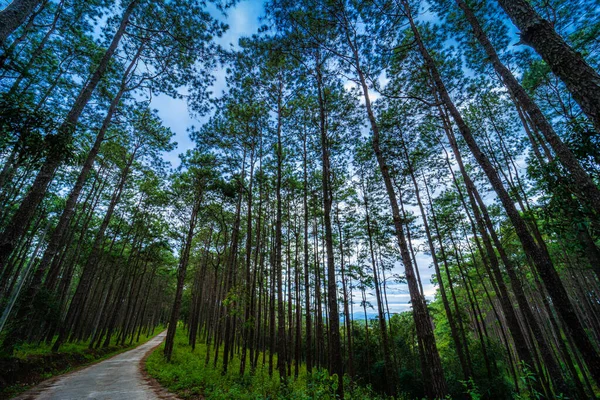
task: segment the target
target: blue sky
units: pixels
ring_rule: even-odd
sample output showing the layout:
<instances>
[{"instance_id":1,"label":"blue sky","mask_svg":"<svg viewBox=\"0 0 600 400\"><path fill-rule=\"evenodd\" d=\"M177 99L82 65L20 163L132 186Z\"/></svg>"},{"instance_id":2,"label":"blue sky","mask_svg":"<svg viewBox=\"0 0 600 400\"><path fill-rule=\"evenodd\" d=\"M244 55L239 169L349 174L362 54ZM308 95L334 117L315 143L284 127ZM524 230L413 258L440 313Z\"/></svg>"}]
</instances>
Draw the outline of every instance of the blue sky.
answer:
<instances>
[{"instance_id":1,"label":"blue sky","mask_svg":"<svg viewBox=\"0 0 600 400\"><path fill-rule=\"evenodd\" d=\"M187 128L193 125L199 126L209 118L191 119L185 100L174 99L164 95L153 98L152 106L157 109L164 124L170 128L175 134L175 140L178 144L177 149L165 154L165 159L171 162L174 167L179 165L179 154L194 146L188 135ZM224 35L215 41L224 48L237 47L239 38L256 33L260 25L260 18L263 14L263 0L246 0L239 3L234 8L227 10L227 17L215 10L213 15L228 24L229 28ZM395 313L405 311L410 309L408 288L406 284L397 284L390 278L387 282L387 296L390 312ZM422 253L416 253L417 261L420 272L425 293L428 299L432 300L436 288L429 282L433 271L429 267L432 258ZM214 71L215 83L211 89L214 96L218 96L226 89L225 78L225 68L220 68ZM360 306L360 291L354 290L354 318L363 319L363 312ZM397 262L395 268L391 271L385 272L388 277L394 274L404 274L403 267ZM372 293L366 298L372 305L376 306L374 294ZM373 309L368 309L368 317L374 317L377 312ZM414 248L423 248L423 243L415 241ZM373 97L378 97L374 92Z\"/></svg>"},{"instance_id":2,"label":"blue sky","mask_svg":"<svg viewBox=\"0 0 600 400\"><path fill-rule=\"evenodd\" d=\"M208 117L197 119L191 118L185 101L172 98L166 95L161 95L154 98L152 102L152 107L156 108L165 125L175 133L175 140L178 144L177 148L165 155L165 159L171 162L175 168L179 164L178 155L193 147L193 145L185 129L193 125L198 126L206 121ZM222 47L228 49L232 46L237 47L238 41L242 36L249 36L257 32L259 25L259 19L263 12L263 0L246 0L237 4L234 8L227 10L226 16L215 9L212 13L218 19L228 24L229 28L222 37L215 40ZM219 96L225 88L225 68L219 68L213 72L216 80L211 90L215 96Z\"/></svg>"}]
</instances>

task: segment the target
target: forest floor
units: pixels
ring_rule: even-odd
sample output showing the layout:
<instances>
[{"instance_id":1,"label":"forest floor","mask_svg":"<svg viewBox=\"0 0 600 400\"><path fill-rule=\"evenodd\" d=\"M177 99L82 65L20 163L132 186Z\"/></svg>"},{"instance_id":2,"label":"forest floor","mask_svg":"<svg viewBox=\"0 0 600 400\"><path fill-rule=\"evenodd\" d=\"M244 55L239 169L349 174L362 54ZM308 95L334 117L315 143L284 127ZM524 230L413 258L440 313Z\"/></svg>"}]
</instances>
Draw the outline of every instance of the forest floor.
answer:
<instances>
[{"instance_id":1,"label":"forest floor","mask_svg":"<svg viewBox=\"0 0 600 400\"><path fill-rule=\"evenodd\" d=\"M45 354L44 349L38 349L36 354L16 354L15 360L31 365L31 374L17 383L0 390L0 399L6 399L45 379L42 383L20 395L15 399L59 399L63 400L88 398L101 399L129 399L133 400L144 399L176 399L175 395L171 397L154 384L153 380L143 375L140 366L146 355L154 348L160 345L166 335L166 331L155 335L142 336L139 343L123 347L111 345L106 352L82 349L82 345L75 345L72 349L68 348L57 354ZM28 353L26 348L23 352Z\"/></svg>"},{"instance_id":2,"label":"forest floor","mask_svg":"<svg viewBox=\"0 0 600 400\"><path fill-rule=\"evenodd\" d=\"M219 350L218 365L214 367L214 347L208 348L206 344L198 343L193 351L188 342L187 333L184 329L177 329L171 363L167 362L163 356L164 345L157 347L146 359L146 372L163 386L185 400L194 400L209 399L213 400L296 399L314 399L325 400L334 399L337 379L330 377L325 370L313 370L312 375L307 374L305 365L300 365L298 378L294 378L294 364L291 369L292 375L285 386L280 383L279 374L275 369L270 377L268 370L269 354L259 353L257 366L253 374L248 363L245 369L245 373L240 376L240 358L238 353L231 361L227 372L223 375L222 364L222 345ZM347 400L383 400L367 387L349 383L346 378L345 389ZM207 349L209 353L210 360L206 366ZM277 364L276 354L273 358L274 369Z\"/></svg>"}]
</instances>

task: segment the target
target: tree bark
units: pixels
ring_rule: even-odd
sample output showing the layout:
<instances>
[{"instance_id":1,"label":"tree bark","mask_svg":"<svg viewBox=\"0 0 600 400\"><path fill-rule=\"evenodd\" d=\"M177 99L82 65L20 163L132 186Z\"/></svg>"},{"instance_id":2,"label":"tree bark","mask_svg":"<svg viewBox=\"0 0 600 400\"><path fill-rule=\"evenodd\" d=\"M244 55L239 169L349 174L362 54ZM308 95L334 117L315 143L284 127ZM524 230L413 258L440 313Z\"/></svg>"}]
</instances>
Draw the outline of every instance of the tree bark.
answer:
<instances>
[{"instance_id":1,"label":"tree bark","mask_svg":"<svg viewBox=\"0 0 600 400\"><path fill-rule=\"evenodd\" d=\"M520 41L525 44L531 46L543 59L551 69L553 73L563 81L575 100L594 125L596 131L600 133L600 76L585 60L581 54L568 45L565 41L556 31L551 23L539 15L527 0L498 0L498 2L513 22L520 30Z\"/></svg>"},{"instance_id":2,"label":"tree bark","mask_svg":"<svg viewBox=\"0 0 600 400\"><path fill-rule=\"evenodd\" d=\"M196 195L193 208L191 214L186 238L182 252L178 270L176 291L168 326L167 335L165 340L164 355L167 361L170 362L173 350L175 335L179 318L181 306L183 290L192 243L194 236L200 208L202 203L203 189L200 189Z\"/></svg>"},{"instance_id":3,"label":"tree bark","mask_svg":"<svg viewBox=\"0 0 600 400\"><path fill-rule=\"evenodd\" d=\"M322 170L322 181L323 203L325 234L325 241L327 264L328 301L329 315L329 324L328 328L330 340L329 356L332 374L336 374L338 382L337 391L338 397L343 400L344 396L343 377L343 365L341 351L340 336L339 313L337 299L337 286L335 270L335 264L333 248L333 236L331 219L332 201L332 195L330 187L330 180L331 170L329 152L329 143L327 135L326 106L327 99L325 97L320 53L317 49L316 58L316 72L319 112L319 124L321 140Z\"/></svg>"},{"instance_id":4,"label":"tree bark","mask_svg":"<svg viewBox=\"0 0 600 400\"><path fill-rule=\"evenodd\" d=\"M364 97L366 109L372 132L372 144L384 181L392 212L395 231L400 249L402 262L404 266L410 294L417 334L423 343L422 358L425 362L423 375L431 377L431 382L425 382L425 390L430 398L442 398L446 396L448 390L434 336L431 322L424 298L419 294L419 287L415 276L411 258L403 228L403 222L388 166L385 160L379 144L379 128L371 105L366 78L360 66L360 60L357 48L349 33L350 26L345 26L345 33L348 43L352 48L354 63Z\"/></svg>"},{"instance_id":5,"label":"tree bark","mask_svg":"<svg viewBox=\"0 0 600 400\"><path fill-rule=\"evenodd\" d=\"M13 0L5 9L0 12L0 47L4 47L7 37L25 22L28 16L32 14L35 10L44 0Z\"/></svg>"},{"instance_id":6,"label":"tree bark","mask_svg":"<svg viewBox=\"0 0 600 400\"><path fill-rule=\"evenodd\" d=\"M488 58L515 100L519 102L522 108L530 117L533 123L548 142L573 179L575 185L571 185L576 194L583 203L589 206L600 216L600 190L593 181L589 174L583 169L572 152L556 133L538 106L519 83L512 73L501 61L497 53L480 24L471 8L462 0L456 0L457 4L463 11L472 28L474 35L484 49ZM595 92L598 97L598 105L600 109L600 76L596 75L596 81L598 85ZM585 85L585 90L593 89Z\"/></svg>"},{"instance_id":7,"label":"tree bark","mask_svg":"<svg viewBox=\"0 0 600 400\"><path fill-rule=\"evenodd\" d=\"M72 136L80 117L91 98L97 86L104 75L125 31L138 0L132 0L124 12L119 27L113 38L111 43L88 81L81 91L63 122L58 129L56 134L52 136L49 143L50 147L48 156L36 177L31 187L11 220L0 236L0 268L3 268L12 252L24 233L28 228L37 208L43 199L55 173L62 163L65 156L65 148L72 140Z\"/></svg>"},{"instance_id":8,"label":"tree bark","mask_svg":"<svg viewBox=\"0 0 600 400\"><path fill-rule=\"evenodd\" d=\"M472 154L484 172L499 198L507 214L513 225L525 252L534 263L561 317L570 331L578 348L581 352L596 381L600 381L600 358L578 317L549 255L543 247L538 246L528 229L525 222L519 213L488 157L482 152L474 138L470 129L449 96L438 70L433 59L427 50L415 25L407 5L403 0L408 18L419 49L431 75L438 94L450 113Z\"/></svg>"}]
</instances>

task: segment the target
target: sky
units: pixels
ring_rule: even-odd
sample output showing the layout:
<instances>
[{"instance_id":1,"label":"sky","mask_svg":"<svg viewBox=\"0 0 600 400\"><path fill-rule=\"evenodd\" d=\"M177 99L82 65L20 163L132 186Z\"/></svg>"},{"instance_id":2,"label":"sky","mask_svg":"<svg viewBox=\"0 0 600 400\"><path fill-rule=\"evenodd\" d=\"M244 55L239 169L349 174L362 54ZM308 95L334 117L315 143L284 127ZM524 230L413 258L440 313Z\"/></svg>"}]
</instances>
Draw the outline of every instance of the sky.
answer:
<instances>
[{"instance_id":1,"label":"sky","mask_svg":"<svg viewBox=\"0 0 600 400\"><path fill-rule=\"evenodd\" d=\"M169 127L175 134L174 140L178 143L177 148L170 152L165 154L165 160L169 161L176 168L179 164L179 155L194 146L187 133L187 129L193 125L198 126L207 121L208 117L195 119L190 116L185 100L174 99L166 95L160 95L152 99L152 107L156 108L165 126ZM216 42L223 47L228 49L232 46L236 49L239 38L255 34L261 24L260 18L263 14L263 0L244 0L237 4L234 8L227 10L227 15L223 16L217 9L212 12L213 16L228 24L229 28L221 38L217 38ZM407 285L394 282L391 275L404 275L404 271L402 266L398 261L393 270L386 272L387 282L387 296L390 313L397 313L410 310L410 297ZM429 300L433 300L436 288L431 282L431 277L433 269L429 267L431 263L431 257L419 252L416 256L425 294ZM219 96L226 89L225 74L225 67L214 70L215 82L211 89L214 96ZM359 290L354 290L354 317L359 320L364 318L363 310L360 306L361 296ZM367 297L367 301L376 308L375 293L370 293ZM415 248L424 249L424 243L416 239L413 244ZM369 318L375 317L376 313L375 309L367 309ZM374 92L373 97L378 97Z\"/></svg>"},{"instance_id":2,"label":"sky","mask_svg":"<svg viewBox=\"0 0 600 400\"><path fill-rule=\"evenodd\" d=\"M178 144L177 148L165 155L165 159L171 162L175 168L179 165L179 154L194 146L188 135L186 129L192 125L199 126L209 118L191 119L185 100L174 99L166 95L161 95L154 98L152 102L152 107L157 109L164 124L176 134L174 139ZM263 12L263 0L243 0L233 8L226 11L226 16L216 9L212 10L211 14L216 18L228 24L229 28L222 37L216 38L215 42L227 50L232 47L236 48L240 38L256 33L260 25L259 19ZM226 87L225 78L225 67L214 70L215 84L210 88L214 96L220 96Z\"/></svg>"}]
</instances>

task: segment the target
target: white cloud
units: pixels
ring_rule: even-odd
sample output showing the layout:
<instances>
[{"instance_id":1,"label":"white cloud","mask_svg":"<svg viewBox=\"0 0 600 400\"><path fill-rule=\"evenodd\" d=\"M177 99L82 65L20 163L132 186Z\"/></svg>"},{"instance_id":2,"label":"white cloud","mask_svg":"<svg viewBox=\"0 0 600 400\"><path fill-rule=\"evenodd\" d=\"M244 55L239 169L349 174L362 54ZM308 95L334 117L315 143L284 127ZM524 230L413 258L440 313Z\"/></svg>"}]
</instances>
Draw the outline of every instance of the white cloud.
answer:
<instances>
[{"instance_id":1,"label":"white cloud","mask_svg":"<svg viewBox=\"0 0 600 400\"><path fill-rule=\"evenodd\" d=\"M178 143L177 149L164 154L164 159L172 163L176 167L180 162L178 155L195 146L187 132L187 128L206 122L207 118L193 119L190 114L185 100L175 99L165 95L160 95L153 98L151 106L157 110L165 126L169 127L175 134L174 140ZM229 28L222 37L216 38L215 42L227 49L232 45L237 48L239 39L244 36L248 36L256 32L259 26L259 18L263 11L263 1L259 0L241 1L237 6L227 11L226 17L214 8L209 11L216 18L228 24ZM209 90L216 96L220 96L226 88L226 72L225 67L219 67L213 74L216 80Z\"/></svg>"},{"instance_id":2,"label":"white cloud","mask_svg":"<svg viewBox=\"0 0 600 400\"><path fill-rule=\"evenodd\" d=\"M263 12L263 6L264 4L262 0L250 0L240 2L237 6L227 11L227 18L215 14L213 15L229 25L229 28L222 37L215 39L217 43L226 48L231 44L237 47L239 38L245 36L249 36L257 32L259 25L259 19Z\"/></svg>"},{"instance_id":3,"label":"white cloud","mask_svg":"<svg viewBox=\"0 0 600 400\"><path fill-rule=\"evenodd\" d=\"M185 100L175 99L166 95L159 95L152 99L151 107L157 109L159 115L162 120L164 125L168 127L173 131L175 135L174 139L178 145L176 149L170 152L164 154L164 159L170 162L176 167L179 163L178 154L182 153L187 149L192 148L193 144L185 130L194 123L190 115Z\"/></svg>"}]
</instances>

